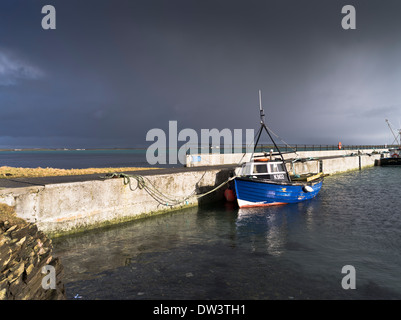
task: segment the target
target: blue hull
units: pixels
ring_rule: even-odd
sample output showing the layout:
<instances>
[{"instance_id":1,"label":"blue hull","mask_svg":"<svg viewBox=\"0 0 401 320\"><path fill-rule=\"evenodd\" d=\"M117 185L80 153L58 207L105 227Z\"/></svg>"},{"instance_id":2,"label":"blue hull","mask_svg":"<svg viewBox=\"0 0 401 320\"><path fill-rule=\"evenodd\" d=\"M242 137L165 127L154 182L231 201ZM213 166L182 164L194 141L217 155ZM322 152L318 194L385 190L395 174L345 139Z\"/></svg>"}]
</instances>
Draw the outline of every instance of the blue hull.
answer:
<instances>
[{"instance_id":1,"label":"blue hull","mask_svg":"<svg viewBox=\"0 0 401 320\"><path fill-rule=\"evenodd\" d=\"M264 206L275 205L299 202L314 198L320 190L323 182L322 179L315 182L303 183L295 182L297 183L282 183L284 184L240 178L234 179L235 185L235 190L238 204L240 208L247 207ZM305 185L310 187L309 191L305 190Z\"/></svg>"}]
</instances>

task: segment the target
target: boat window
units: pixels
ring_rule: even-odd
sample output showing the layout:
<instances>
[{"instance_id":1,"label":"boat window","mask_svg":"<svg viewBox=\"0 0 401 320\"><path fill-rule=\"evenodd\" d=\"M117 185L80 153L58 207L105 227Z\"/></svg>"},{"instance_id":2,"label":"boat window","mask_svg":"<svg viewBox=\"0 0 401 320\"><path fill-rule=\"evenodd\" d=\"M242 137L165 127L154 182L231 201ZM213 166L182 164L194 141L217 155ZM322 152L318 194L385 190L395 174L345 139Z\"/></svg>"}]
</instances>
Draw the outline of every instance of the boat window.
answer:
<instances>
[{"instance_id":1,"label":"boat window","mask_svg":"<svg viewBox=\"0 0 401 320\"><path fill-rule=\"evenodd\" d=\"M278 168L280 172L281 172L285 171L284 164L280 163L282 164L278 164Z\"/></svg>"},{"instance_id":2,"label":"boat window","mask_svg":"<svg viewBox=\"0 0 401 320\"><path fill-rule=\"evenodd\" d=\"M252 174L251 169L251 164L248 163L242 166L241 176L242 175L250 175Z\"/></svg>"},{"instance_id":3,"label":"boat window","mask_svg":"<svg viewBox=\"0 0 401 320\"><path fill-rule=\"evenodd\" d=\"M285 171L284 166L282 163L271 163L270 166L270 172L273 173L279 172L283 172Z\"/></svg>"},{"instance_id":4,"label":"boat window","mask_svg":"<svg viewBox=\"0 0 401 320\"><path fill-rule=\"evenodd\" d=\"M257 164L259 165L254 165L253 173L265 173L269 172L267 170L267 165L265 164Z\"/></svg>"},{"instance_id":5,"label":"boat window","mask_svg":"<svg viewBox=\"0 0 401 320\"><path fill-rule=\"evenodd\" d=\"M279 169L277 164L275 163L273 163L272 165L271 163L270 170L272 173L277 172L279 172Z\"/></svg>"}]
</instances>

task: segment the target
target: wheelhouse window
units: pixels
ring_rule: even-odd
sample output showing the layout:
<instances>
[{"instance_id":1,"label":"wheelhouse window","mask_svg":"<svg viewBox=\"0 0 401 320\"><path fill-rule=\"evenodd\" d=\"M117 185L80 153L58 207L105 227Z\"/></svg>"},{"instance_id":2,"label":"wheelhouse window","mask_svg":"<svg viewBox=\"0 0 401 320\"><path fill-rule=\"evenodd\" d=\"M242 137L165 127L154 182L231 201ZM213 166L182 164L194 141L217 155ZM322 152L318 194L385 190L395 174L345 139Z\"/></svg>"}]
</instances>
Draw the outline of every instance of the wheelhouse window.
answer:
<instances>
[{"instance_id":1,"label":"wheelhouse window","mask_svg":"<svg viewBox=\"0 0 401 320\"><path fill-rule=\"evenodd\" d=\"M239 170L239 175L245 176L249 176L253 175L258 176L264 176L268 175L281 173L285 173L284 163L277 163L279 162L273 163L269 162L267 163L247 163L242 165L240 172Z\"/></svg>"},{"instance_id":2,"label":"wheelhouse window","mask_svg":"<svg viewBox=\"0 0 401 320\"><path fill-rule=\"evenodd\" d=\"M253 173L256 174L268 173L267 165L265 164L255 164L253 168Z\"/></svg>"},{"instance_id":3,"label":"wheelhouse window","mask_svg":"<svg viewBox=\"0 0 401 320\"><path fill-rule=\"evenodd\" d=\"M284 172L285 170L282 163L271 163L270 166L270 171L271 173Z\"/></svg>"},{"instance_id":4,"label":"wheelhouse window","mask_svg":"<svg viewBox=\"0 0 401 320\"><path fill-rule=\"evenodd\" d=\"M251 163L247 163L242 166L242 171L241 169L240 175L251 175L252 173L252 165Z\"/></svg>"}]
</instances>

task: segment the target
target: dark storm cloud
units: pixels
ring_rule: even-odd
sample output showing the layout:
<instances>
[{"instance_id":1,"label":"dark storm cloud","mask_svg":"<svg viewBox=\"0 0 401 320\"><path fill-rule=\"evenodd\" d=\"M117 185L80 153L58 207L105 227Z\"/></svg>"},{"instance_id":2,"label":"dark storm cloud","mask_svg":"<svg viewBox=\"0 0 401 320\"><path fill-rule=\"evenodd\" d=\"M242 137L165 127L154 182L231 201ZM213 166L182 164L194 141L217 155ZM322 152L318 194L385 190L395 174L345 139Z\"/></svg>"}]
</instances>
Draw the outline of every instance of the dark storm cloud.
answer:
<instances>
[{"instance_id":1,"label":"dark storm cloud","mask_svg":"<svg viewBox=\"0 0 401 320\"><path fill-rule=\"evenodd\" d=\"M384 121L386 117L397 123L399 117L401 65L398 60L401 52L399 15L401 6L395 1L353 1L357 14L357 30L341 29L343 1L203 1L197 0L87 1L4 1L0 6L0 146L55 146L87 147L92 146L132 146L145 144L146 131L153 128L167 129L168 120L177 120L179 129L254 128L258 126L258 90L261 89L269 126L289 143L299 143L386 143L390 133ZM55 5L57 15L57 30L41 29L41 8L46 4Z\"/></svg>"}]
</instances>

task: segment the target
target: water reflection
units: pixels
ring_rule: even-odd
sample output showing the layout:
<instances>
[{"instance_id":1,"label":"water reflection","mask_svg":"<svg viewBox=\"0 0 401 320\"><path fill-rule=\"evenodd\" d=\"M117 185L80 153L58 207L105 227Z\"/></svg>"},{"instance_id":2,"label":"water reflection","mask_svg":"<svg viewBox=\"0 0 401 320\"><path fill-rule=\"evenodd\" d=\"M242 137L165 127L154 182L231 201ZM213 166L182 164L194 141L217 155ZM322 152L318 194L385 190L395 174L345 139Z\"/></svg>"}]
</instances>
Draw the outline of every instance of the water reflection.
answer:
<instances>
[{"instance_id":1,"label":"water reflection","mask_svg":"<svg viewBox=\"0 0 401 320\"><path fill-rule=\"evenodd\" d=\"M259 277L266 272L266 266L272 263L271 259L286 256L289 252L309 250L296 237L304 225L313 225L313 211L308 204L298 204L275 207L238 209L235 205L227 203L223 206L200 208L191 208L177 212L148 218L117 226L67 237L58 238L54 240L55 253L60 256L65 267L65 282L89 281L103 276L107 273L123 268L123 272L129 274L133 271L142 272L142 267L151 266L152 272L141 276L145 279L153 273L167 276L166 271L174 272L187 264L187 268L183 274L196 274L203 273L202 277L217 276L222 272L227 273L229 269L233 278L248 278ZM275 269L278 274L291 265L274 267L269 267L272 278L275 273L270 270ZM249 275L243 271L256 262L254 273ZM202 271L195 272L200 267Z\"/></svg>"},{"instance_id":2,"label":"water reflection","mask_svg":"<svg viewBox=\"0 0 401 320\"><path fill-rule=\"evenodd\" d=\"M226 211L226 215L216 216L212 211L201 211L197 208L190 208L177 212L148 218L105 229L96 230L77 235L57 238L53 240L56 254L60 256L66 268L66 281L86 280L94 277L99 273L135 263L139 259L147 254L162 254L193 245L202 244L206 245L221 240L228 241L230 247L236 247L235 209Z\"/></svg>"},{"instance_id":3,"label":"water reflection","mask_svg":"<svg viewBox=\"0 0 401 320\"><path fill-rule=\"evenodd\" d=\"M286 221L285 216L279 214L275 208L268 208L271 210L266 210L266 208L259 207L253 208L239 209L236 223L238 235L244 234L244 237L249 237L252 252L255 252L261 249L274 256L280 256L283 252L283 248L285 247L286 237ZM262 246L265 248L257 248Z\"/></svg>"},{"instance_id":4,"label":"water reflection","mask_svg":"<svg viewBox=\"0 0 401 320\"><path fill-rule=\"evenodd\" d=\"M373 192L386 189L371 184L372 179L384 171L366 171L351 173L328 178L322 190L315 199L297 204L272 207L239 209L231 203L198 208L191 208L145 219L109 228L54 240L55 254L60 257L65 269L67 296L72 297L77 294L87 299L286 299L290 297L301 299L400 298L401 282L399 278L401 255L397 245L401 238L401 215L386 203L400 204L398 194L379 195ZM348 263L357 269L357 290L351 292L341 289L341 268ZM376 179L388 185L399 181L399 176ZM364 190L369 196L359 191Z\"/></svg>"}]
</instances>

